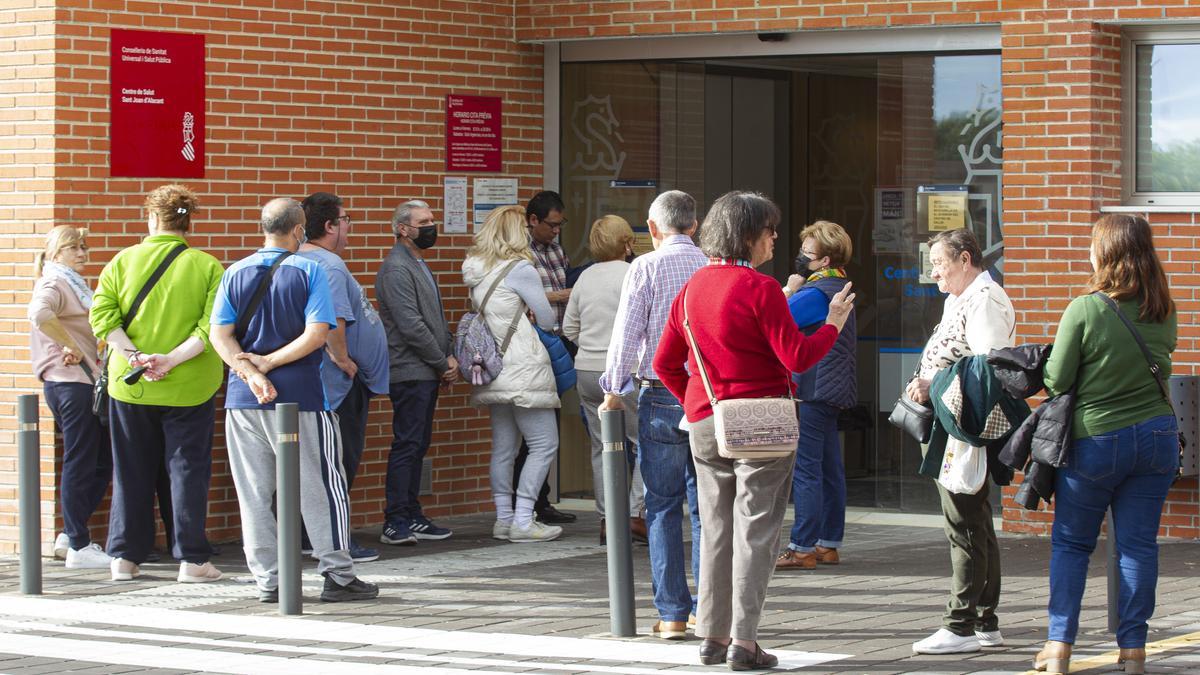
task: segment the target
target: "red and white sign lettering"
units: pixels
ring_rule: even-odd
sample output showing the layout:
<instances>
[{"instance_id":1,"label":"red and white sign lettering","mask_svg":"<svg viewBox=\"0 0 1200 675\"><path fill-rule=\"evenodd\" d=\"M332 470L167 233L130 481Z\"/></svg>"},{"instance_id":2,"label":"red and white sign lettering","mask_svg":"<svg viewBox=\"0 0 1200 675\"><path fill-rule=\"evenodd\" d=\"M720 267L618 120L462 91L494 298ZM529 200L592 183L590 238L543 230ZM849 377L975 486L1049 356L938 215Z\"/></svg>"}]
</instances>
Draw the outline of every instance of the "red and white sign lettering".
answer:
<instances>
[{"instance_id":1,"label":"red and white sign lettering","mask_svg":"<svg viewBox=\"0 0 1200 675\"><path fill-rule=\"evenodd\" d=\"M203 35L112 29L111 34L110 65L110 170L111 176L132 177L167 177L198 178L204 175L205 97L205 44Z\"/></svg>"},{"instance_id":2,"label":"red and white sign lettering","mask_svg":"<svg viewBox=\"0 0 1200 675\"><path fill-rule=\"evenodd\" d=\"M455 95L451 94L446 97L446 167L448 172L486 172L497 173L502 171L502 132L501 97Z\"/></svg>"}]
</instances>

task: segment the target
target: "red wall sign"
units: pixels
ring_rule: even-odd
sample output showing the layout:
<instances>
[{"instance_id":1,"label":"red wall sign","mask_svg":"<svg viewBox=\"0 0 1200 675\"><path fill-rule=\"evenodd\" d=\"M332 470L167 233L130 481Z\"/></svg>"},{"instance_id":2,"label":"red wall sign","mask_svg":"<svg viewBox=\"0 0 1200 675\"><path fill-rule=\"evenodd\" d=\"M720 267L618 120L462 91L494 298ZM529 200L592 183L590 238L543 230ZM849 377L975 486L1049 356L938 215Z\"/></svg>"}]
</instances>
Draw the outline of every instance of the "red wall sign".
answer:
<instances>
[{"instance_id":1,"label":"red wall sign","mask_svg":"<svg viewBox=\"0 0 1200 675\"><path fill-rule=\"evenodd\" d=\"M204 175L205 94L205 44L203 35L111 29L110 58L110 172L112 176L133 177L169 177L198 178Z\"/></svg>"},{"instance_id":2,"label":"red wall sign","mask_svg":"<svg viewBox=\"0 0 1200 675\"><path fill-rule=\"evenodd\" d=\"M446 169L452 172L488 172L497 173L502 170L501 148L502 144L502 130L501 97L454 95L446 96Z\"/></svg>"}]
</instances>

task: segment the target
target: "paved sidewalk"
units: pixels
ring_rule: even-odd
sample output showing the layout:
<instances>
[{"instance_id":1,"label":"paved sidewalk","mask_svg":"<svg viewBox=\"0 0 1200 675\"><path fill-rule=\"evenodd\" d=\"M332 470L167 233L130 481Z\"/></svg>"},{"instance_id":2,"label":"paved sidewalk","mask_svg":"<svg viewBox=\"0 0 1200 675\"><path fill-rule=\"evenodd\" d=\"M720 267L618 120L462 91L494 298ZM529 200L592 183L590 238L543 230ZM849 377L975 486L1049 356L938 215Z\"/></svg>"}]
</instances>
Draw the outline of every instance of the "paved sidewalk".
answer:
<instances>
[{"instance_id":1,"label":"paved sidewalk","mask_svg":"<svg viewBox=\"0 0 1200 675\"><path fill-rule=\"evenodd\" d=\"M312 562L305 567L305 617L279 618L276 606L256 603L254 585L237 580L247 575L238 545L225 545L216 562L228 579L208 584L175 584L176 564L149 564L135 582L112 583L105 571L66 570L60 561L45 561L44 597L20 597L17 560L0 558L0 673L286 673L499 672L592 673L725 672L724 667L703 667L696 660L697 640L669 643L646 636L624 640L609 637L605 549L597 543L598 523L591 511L580 510L580 519L559 542L514 545L491 540L489 515L444 520L456 532L450 540L407 547L384 547L382 560L359 566L360 575L381 585L381 598L371 603L323 604L317 601L321 582ZM949 557L938 517L852 512L841 565L777 574L772 581L760 637L764 646L781 657L781 668L816 673L1024 673L1044 636L1049 541L1041 538L1001 536L1005 583L1000 611L1006 646L966 656L913 656L910 645L938 627L949 579ZM1161 548L1159 604L1148 639L1166 650L1150 656L1150 672L1200 673L1200 543L1165 542ZM1091 569L1072 672L1113 670L1115 646L1106 628L1103 542ZM645 546L634 546L638 628L645 634L654 619ZM377 538L378 531L357 533L364 544Z\"/></svg>"}]
</instances>

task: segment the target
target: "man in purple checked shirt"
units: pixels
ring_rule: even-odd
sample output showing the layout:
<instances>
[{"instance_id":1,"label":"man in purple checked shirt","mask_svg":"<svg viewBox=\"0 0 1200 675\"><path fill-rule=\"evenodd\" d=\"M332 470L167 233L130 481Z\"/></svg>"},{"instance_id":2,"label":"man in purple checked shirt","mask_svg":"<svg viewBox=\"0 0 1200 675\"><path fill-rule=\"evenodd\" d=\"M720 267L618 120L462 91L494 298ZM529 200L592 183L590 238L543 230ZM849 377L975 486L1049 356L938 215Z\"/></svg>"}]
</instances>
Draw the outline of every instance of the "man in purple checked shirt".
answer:
<instances>
[{"instance_id":1,"label":"man in purple checked shirt","mask_svg":"<svg viewBox=\"0 0 1200 675\"><path fill-rule=\"evenodd\" d=\"M699 580L700 521L696 498L696 477L687 432L678 428L684 412L681 404L656 377L651 365L673 301L694 272L709 262L691 238L697 227L695 199L683 192L674 190L661 193L650 206L648 224L655 251L635 258L624 280L601 385L606 397L599 410L622 409L621 395L638 386L638 439L641 468L646 490L645 503L654 600L661 619L651 628L651 634L664 639L683 639L695 609L694 599L689 590L684 559L681 507L686 496L689 507L692 531L692 563L694 582Z\"/></svg>"}]
</instances>

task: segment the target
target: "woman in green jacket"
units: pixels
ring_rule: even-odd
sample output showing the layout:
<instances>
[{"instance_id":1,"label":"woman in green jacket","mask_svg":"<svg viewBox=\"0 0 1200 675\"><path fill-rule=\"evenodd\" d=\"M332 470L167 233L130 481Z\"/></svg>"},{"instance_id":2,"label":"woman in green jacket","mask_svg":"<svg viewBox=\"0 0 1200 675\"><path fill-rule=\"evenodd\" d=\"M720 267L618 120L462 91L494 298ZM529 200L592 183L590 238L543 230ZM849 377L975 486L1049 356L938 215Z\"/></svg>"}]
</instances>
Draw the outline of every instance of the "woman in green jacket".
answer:
<instances>
[{"instance_id":1,"label":"woman in green jacket","mask_svg":"<svg viewBox=\"0 0 1200 675\"><path fill-rule=\"evenodd\" d=\"M142 242L117 254L101 273L89 320L96 336L108 341L111 356L108 361L110 428L114 459L114 485L107 544L113 581L128 580L139 575L139 565L146 561L155 537L153 502L159 466L165 463L170 480L175 539L172 554L181 561L178 582L204 582L218 580L222 574L208 561L212 551L205 533L214 419L214 396L222 380L222 364L209 342L209 318L223 269L212 255L186 246L197 199L184 185L166 185L151 191L145 202L149 234ZM133 304L156 270L177 249L181 249L135 310ZM140 378L128 377L139 369L144 369Z\"/></svg>"},{"instance_id":2,"label":"woman in green jacket","mask_svg":"<svg viewBox=\"0 0 1200 675\"><path fill-rule=\"evenodd\" d=\"M1106 510L1111 508L1120 563L1120 622L1116 635L1120 652L1117 666L1128 673L1144 673L1147 621L1154 609L1158 564L1157 535L1164 502L1179 465L1177 419L1133 334L1101 294L1108 295L1137 330L1165 380L1169 376L1177 332L1177 316L1148 222L1140 216L1113 214L1099 218L1093 229L1090 258L1094 270L1087 294L1073 299L1062 317L1043 377L1048 393L1055 395L1074 389L1076 400L1068 462L1055 472L1055 516L1052 530L1048 642L1035 659L1035 669L1066 673L1075 640L1090 555L1094 549Z\"/></svg>"}]
</instances>

